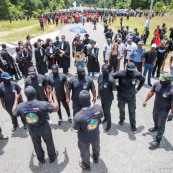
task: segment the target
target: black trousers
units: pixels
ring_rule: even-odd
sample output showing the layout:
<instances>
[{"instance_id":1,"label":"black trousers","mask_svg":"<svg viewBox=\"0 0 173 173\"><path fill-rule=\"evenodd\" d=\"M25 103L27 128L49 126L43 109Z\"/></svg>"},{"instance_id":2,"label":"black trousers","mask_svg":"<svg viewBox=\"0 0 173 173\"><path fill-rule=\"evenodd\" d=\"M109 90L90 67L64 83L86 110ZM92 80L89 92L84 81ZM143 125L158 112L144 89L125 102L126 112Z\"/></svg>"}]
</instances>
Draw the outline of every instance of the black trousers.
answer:
<instances>
[{"instance_id":1,"label":"black trousers","mask_svg":"<svg viewBox=\"0 0 173 173\"><path fill-rule=\"evenodd\" d=\"M54 159L56 156L54 144L53 140L52 135L51 129L50 128L44 131L43 132L42 134L37 136L38 135L31 136L32 141L34 146L34 149L36 153L37 157L39 161L43 160L45 156L44 151L42 148L41 143L41 137L42 137L45 143L46 143L48 155L50 159Z\"/></svg>"},{"instance_id":2,"label":"black trousers","mask_svg":"<svg viewBox=\"0 0 173 173\"><path fill-rule=\"evenodd\" d=\"M63 72L64 74L68 73L68 68L67 67L63 67Z\"/></svg>"},{"instance_id":3,"label":"black trousers","mask_svg":"<svg viewBox=\"0 0 173 173\"><path fill-rule=\"evenodd\" d=\"M157 59L156 64L153 70L152 76L154 76L157 69L157 77L160 77L160 71L163 64L163 61L162 60L158 60Z\"/></svg>"},{"instance_id":4,"label":"black trousers","mask_svg":"<svg viewBox=\"0 0 173 173\"><path fill-rule=\"evenodd\" d=\"M142 73L142 62L136 62L132 61L135 65L138 71Z\"/></svg>"},{"instance_id":5,"label":"black trousers","mask_svg":"<svg viewBox=\"0 0 173 173\"><path fill-rule=\"evenodd\" d=\"M116 72L117 70L118 60L114 60L116 61L111 61L110 63L109 70L111 73L113 68L113 72Z\"/></svg>"},{"instance_id":6,"label":"black trousers","mask_svg":"<svg viewBox=\"0 0 173 173\"><path fill-rule=\"evenodd\" d=\"M70 116L70 110L69 106L66 101L66 98L62 100L58 100L59 106L58 115L60 119L62 119L61 106L61 102L62 104L65 109L68 116L69 118Z\"/></svg>"},{"instance_id":7,"label":"black trousers","mask_svg":"<svg viewBox=\"0 0 173 173\"><path fill-rule=\"evenodd\" d=\"M19 126L18 122L17 117L15 117L11 111L13 109L9 110L7 108L7 111L9 114L10 115L13 126L17 127L18 126ZM20 116L21 120L24 126L26 123L26 121L24 117Z\"/></svg>"},{"instance_id":8,"label":"black trousers","mask_svg":"<svg viewBox=\"0 0 173 173\"><path fill-rule=\"evenodd\" d=\"M2 133L2 130L0 126L0 133Z\"/></svg>"},{"instance_id":9,"label":"black trousers","mask_svg":"<svg viewBox=\"0 0 173 173\"><path fill-rule=\"evenodd\" d=\"M108 102L110 103L102 103L102 107L104 115L105 118L107 122L107 126L109 126L110 128L111 124L111 111L110 113L111 109L112 102Z\"/></svg>"},{"instance_id":10,"label":"black trousers","mask_svg":"<svg viewBox=\"0 0 173 173\"><path fill-rule=\"evenodd\" d=\"M100 150L100 139L97 140L90 143L85 143L79 140L78 143L78 148L79 148L82 161L82 164L87 167L90 166L90 144L92 147L93 155L94 159L98 159L99 158Z\"/></svg>"},{"instance_id":11,"label":"black trousers","mask_svg":"<svg viewBox=\"0 0 173 173\"><path fill-rule=\"evenodd\" d=\"M161 141L165 130L165 126L168 114L169 114L169 110L158 110L158 109L154 107L153 111L153 115L154 125L157 129L158 127L158 132L156 136L156 141L160 142Z\"/></svg>"},{"instance_id":12,"label":"black trousers","mask_svg":"<svg viewBox=\"0 0 173 173\"><path fill-rule=\"evenodd\" d=\"M135 97L129 102L125 102L125 101L119 99L118 102L119 111L120 115L120 120L124 121L125 119L125 104L127 103L128 105L129 116L130 124L132 128L135 127L136 127L136 117L135 119L136 115L135 111L136 109L136 99Z\"/></svg>"},{"instance_id":13,"label":"black trousers","mask_svg":"<svg viewBox=\"0 0 173 173\"><path fill-rule=\"evenodd\" d=\"M78 113L82 108L82 105L80 105L76 104L73 100L73 118L77 112Z\"/></svg>"}]
</instances>

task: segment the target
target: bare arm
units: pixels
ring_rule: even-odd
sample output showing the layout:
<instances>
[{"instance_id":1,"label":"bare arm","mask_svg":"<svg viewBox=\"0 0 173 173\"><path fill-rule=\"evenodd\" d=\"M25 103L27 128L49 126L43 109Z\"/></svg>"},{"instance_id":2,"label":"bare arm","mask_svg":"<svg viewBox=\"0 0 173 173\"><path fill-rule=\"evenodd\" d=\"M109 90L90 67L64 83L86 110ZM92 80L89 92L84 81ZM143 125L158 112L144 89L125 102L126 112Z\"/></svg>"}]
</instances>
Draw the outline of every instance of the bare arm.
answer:
<instances>
[{"instance_id":1,"label":"bare arm","mask_svg":"<svg viewBox=\"0 0 173 173\"><path fill-rule=\"evenodd\" d=\"M66 90L66 102L69 103L70 101L70 93L71 91L70 90Z\"/></svg>"},{"instance_id":2,"label":"bare arm","mask_svg":"<svg viewBox=\"0 0 173 173\"><path fill-rule=\"evenodd\" d=\"M92 102L95 103L96 101L96 90L94 89L92 90L91 90L93 97L93 98Z\"/></svg>"},{"instance_id":3,"label":"bare arm","mask_svg":"<svg viewBox=\"0 0 173 173\"><path fill-rule=\"evenodd\" d=\"M51 99L50 95L52 88L50 85L47 85L46 90L48 102L51 102L51 100L50 97Z\"/></svg>"},{"instance_id":4,"label":"bare arm","mask_svg":"<svg viewBox=\"0 0 173 173\"><path fill-rule=\"evenodd\" d=\"M146 107L147 103L147 102L154 94L155 93L151 90L150 90L143 104L143 107Z\"/></svg>"},{"instance_id":5,"label":"bare arm","mask_svg":"<svg viewBox=\"0 0 173 173\"><path fill-rule=\"evenodd\" d=\"M53 102L54 108L53 112L57 112L59 109L59 105L57 99L55 88L54 87L52 92L51 93L53 98L54 104Z\"/></svg>"}]
</instances>

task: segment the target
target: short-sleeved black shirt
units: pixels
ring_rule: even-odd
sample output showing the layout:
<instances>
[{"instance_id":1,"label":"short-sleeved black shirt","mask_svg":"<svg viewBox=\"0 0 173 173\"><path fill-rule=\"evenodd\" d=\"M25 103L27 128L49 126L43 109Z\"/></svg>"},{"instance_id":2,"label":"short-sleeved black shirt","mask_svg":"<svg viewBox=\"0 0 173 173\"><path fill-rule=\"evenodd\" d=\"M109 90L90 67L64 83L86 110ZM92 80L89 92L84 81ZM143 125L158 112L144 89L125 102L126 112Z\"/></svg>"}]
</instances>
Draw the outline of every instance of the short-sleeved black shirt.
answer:
<instances>
[{"instance_id":1,"label":"short-sleeved black shirt","mask_svg":"<svg viewBox=\"0 0 173 173\"><path fill-rule=\"evenodd\" d=\"M116 89L116 84L114 79L110 73L109 76L105 78L103 78L103 74L100 74L98 80L98 87L100 96L102 103L108 103L112 102L113 98L114 100L113 90Z\"/></svg>"},{"instance_id":2,"label":"short-sleeved black shirt","mask_svg":"<svg viewBox=\"0 0 173 173\"><path fill-rule=\"evenodd\" d=\"M140 81L139 86L138 84L137 90L140 90L143 85L145 81L145 78L140 72L136 71L133 72L133 76L129 77L127 76L126 71L127 70L123 70L118 72L112 73L112 74L114 78L115 79L119 79L119 86L117 87L118 95L118 99L120 99L126 101L130 101L135 97L136 91L136 85L138 81Z\"/></svg>"},{"instance_id":3,"label":"short-sleeved black shirt","mask_svg":"<svg viewBox=\"0 0 173 173\"><path fill-rule=\"evenodd\" d=\"M173 85L171 85L167 87L163 87L160 83L160 81L158 81L153 84L155 85L153 85L151 90L156 93L154 105L155 107L162 111L171 109L171 105L173 102Z\"/></svg>"},{"instance_id":4,"label":"short-sleeved black shirt","mask_svg":"<svg viewBox=\"0 0 173 173\"><path fill-rule=\"evenodd\" d=\"M59 100L62 100L66 98L65 90L64 85L65 82L67 82L67 78L65 74L58 74L58 76L54 77L53 74L50 74L47 78L47 85L50 85L51 87L55 87L56 92L57 96L58 101Z\"/></svg>"},{"instance_id":5,"label":"short-sleeved black shirt","mask_svg":"<svg viewBox=\"0 0 173 173\"><path fill-rule=\"evenodd\" d=\"M81 104L79 100L79 95L80 91L85 90L89 91L90 90L94 90L95 88L94 82L93 82L92 78L86 75L85 76L83 80L78 79L78 76L76 75L74 76L68 81L67 90L72 90L72 98L73 102L74 102L79 105L81 105Z\"/></svg>"},{"instance_id":6,"label":"short-sleeved black shirt","mask_svg":"<svg viewBox=\"0 0 173 173\"><path fill-rule=\"evenodd\" d=\"M156 61L157 56L157 52L156 51L152 52L151 51L147 51L144 55L143 57L145 58L145 63L148 64L154 64L155 59Z\"/></svg>"},{"instance_id":7,"label":"short-sleeved black shirt","mask_svg":"<svg viewBox=\"0 0 173 173\"><path fill-rule=\"evenodd\" d=\"M45 130L49 129L50 128L49 124L46 119L46 118L48 115L48 113L52 113L54 109L54 106L51 104L45 101L41 101L35 100L34 101L28 102L23 102L18 105L14 113L15 116L22 116L26 118L26 121L29 127L29 132L31 136L38 135L40 135L45 132Z\"/></svg>"},{"instance_id":8,"label":"short-sleeved black shirt","mask_svg":"<svg viewBox=\"0 0 173 173\"><path fill-rule=\"evenodd\" d=\"M0 82L0 97L4 98L3 99L7 110L11 112L14 102L15 98L15 92L14 94L15 90L18 94L21 92L21 88L20 87L16 82L12 81L10 83L12 84L8 85L4 85L3 81L1 84Z\"/></svg>"},{"instance_id":9,"label":"short-sleeved black shirt","mask_svg":"<svg viewBox=\"0 0 173 173\"><path fill-rule=\"evenodd\" d=\"M99 139L100 130L99 132L100 119L103 117L103 113L101 107L99 105L95 104L96 105L91 105L90 107L86 108L84 108L76 114L74 119L73 126L72 124L73 129L78 130L78 139L83 142L88 143L92 142Z\"/></svg>"},{"instance_id":10,"label":"short-sleeved black shirt","mask_svg":"<svg viewBox=\"0 0 173 173\"><path fill-rule=\"evenodd\" d=\"M166 46L162 47L160 46L156 48L157 54L158 61L159 60L163 61L166 57L166 52L167 54L168 50Z\"/></svg>"},{"instance_id":11,"label":"short-sleeved black shirt","mask_svg":"<svg viewBox=\"0 0 173 173\"><path fill-rule=\"evenodd\" d=\"M37 77L35 78L31 78L31 76L28 76L26 80L25 81L25 89L27 86L31 86L35 88L36 92L36 99L40 101L46 101L46 99L45 88L47 84L45 76L41 75L42 74L37 74Z\"/></svg>"}]
</instances>

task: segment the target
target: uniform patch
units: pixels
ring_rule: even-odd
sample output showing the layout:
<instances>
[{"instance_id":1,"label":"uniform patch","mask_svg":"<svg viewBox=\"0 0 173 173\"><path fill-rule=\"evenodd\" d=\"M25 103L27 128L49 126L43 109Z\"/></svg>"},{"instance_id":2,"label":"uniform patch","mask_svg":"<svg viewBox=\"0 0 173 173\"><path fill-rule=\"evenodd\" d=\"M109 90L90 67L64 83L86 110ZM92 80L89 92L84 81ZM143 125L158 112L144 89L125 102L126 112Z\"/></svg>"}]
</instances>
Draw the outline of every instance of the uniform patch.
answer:
<instances>
[{"instance_id":1,"label":"uniform patch","mask_svg":"<svg viewBox=\"0 0 173 173\"><path fill-rule=\"evenodd\" d=\"M87 85L83 85L83 89L86 90L87 89Z\"/></svg>"},{"instance_id":2,"label":"uniform patch","mask_svg":"<svg viewBox=\"0 0 173 173\"><path fill-rule=\"evenodd\" d=\"M29 124L34 124L38 122L38 116L36 114L32 113L28 113L26 116L26 120L28 123Z\"/></svg>"},{"instance_id":3,"label":"uniform patch","mask_svg":"<svg viewBox=\"0 0 173 173\"><path fill-rule=\"evenodd\" d=\"M90 131L95 130L97 128L98 124L98 120L96 119L92 119L88 122L87 127L87 129Z\"/></svg>"},{"instance_id":4,"label":"uniform patch","mask_svg":"<svg viewBox=\"0 0 173 173\"><path fill-rule=\"evenodd\" d=\"M39 83L40 88L42 85L42 83Z\"/></svg>"}]
</instances>

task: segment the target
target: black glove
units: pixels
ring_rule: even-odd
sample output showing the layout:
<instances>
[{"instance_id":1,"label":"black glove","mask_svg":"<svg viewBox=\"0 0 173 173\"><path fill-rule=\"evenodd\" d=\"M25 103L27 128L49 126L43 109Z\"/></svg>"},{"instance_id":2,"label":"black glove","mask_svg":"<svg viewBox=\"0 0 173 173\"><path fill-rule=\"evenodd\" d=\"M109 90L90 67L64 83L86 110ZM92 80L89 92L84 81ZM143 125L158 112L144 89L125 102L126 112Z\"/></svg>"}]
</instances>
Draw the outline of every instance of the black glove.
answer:
<instances>
[{"instance_id":1,"label":"black glove","mask_svg":"<svg viewBox=\"0 0 173 173\"><path fill-rule=\"evenodd\" d=\"M167 121L172 121L173 117L173 115L169 114L167 118Z\"/></svg>"}]
</instances>

